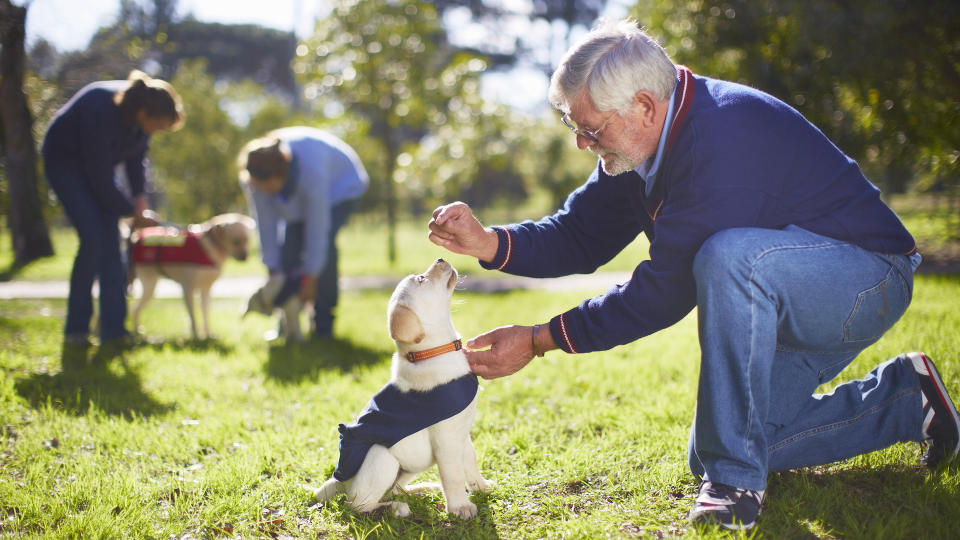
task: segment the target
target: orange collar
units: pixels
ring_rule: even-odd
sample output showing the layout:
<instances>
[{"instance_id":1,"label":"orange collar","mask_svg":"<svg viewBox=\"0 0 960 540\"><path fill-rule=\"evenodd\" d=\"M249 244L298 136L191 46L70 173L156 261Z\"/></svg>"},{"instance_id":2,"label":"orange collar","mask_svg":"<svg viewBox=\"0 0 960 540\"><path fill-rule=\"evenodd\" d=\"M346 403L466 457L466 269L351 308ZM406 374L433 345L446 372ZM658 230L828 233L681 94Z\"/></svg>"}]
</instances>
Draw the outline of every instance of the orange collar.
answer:
<instances>
[{"instance_id":1,"label":"orange collar","mask_svg":"<svg viewBox=\"0 0 960 540\"><path fill-rule=\"evenodd\" d=\"M454 341L443 345L420 351L410 352L405 357L412 363L435 357L445 353L461 350L462 346L460 338Z\"/></svg>"}]
</instances>

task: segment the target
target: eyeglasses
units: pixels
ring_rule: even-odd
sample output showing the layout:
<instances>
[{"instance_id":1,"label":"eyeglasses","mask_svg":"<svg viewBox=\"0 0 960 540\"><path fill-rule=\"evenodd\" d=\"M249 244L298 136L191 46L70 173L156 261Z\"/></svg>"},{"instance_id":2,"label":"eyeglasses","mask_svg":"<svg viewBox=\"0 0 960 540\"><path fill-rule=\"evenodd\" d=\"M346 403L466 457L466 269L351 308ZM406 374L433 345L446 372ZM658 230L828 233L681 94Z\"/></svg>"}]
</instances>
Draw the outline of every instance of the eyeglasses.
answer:
<instances>
[{"instance_id":1,"label":"eyeglasses","mask_svg":"<svg viewBox=\"0 0 960 540\"><path fill-rule=\"evenodd\" d=\"M614 117L618 113L614 112L606 119L600 127L592 131L579 128L572 121L567 113L562 115L561 120L565 126L569 128L574 133L587 139L593 143L599 142L600 133Z\"/></svg>"}]
</instances>

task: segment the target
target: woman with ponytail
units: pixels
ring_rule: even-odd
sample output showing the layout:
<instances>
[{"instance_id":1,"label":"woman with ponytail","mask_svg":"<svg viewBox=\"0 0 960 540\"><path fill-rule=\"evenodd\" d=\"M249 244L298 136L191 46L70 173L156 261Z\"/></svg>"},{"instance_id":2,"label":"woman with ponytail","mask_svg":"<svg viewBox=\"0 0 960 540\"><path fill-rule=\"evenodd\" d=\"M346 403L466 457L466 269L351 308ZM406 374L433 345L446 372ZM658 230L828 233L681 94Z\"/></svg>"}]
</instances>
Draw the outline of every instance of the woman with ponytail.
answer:
<instances>
[{"instance_id":1,"label":"woman with ponytail","mask_svg":"<svg viewBox=\"0 0 960 540\"><path fill-rule=\"evenodd\" d=\"M148 163L146 159L150 135L159 131L179 129L185 120L180 99L170 84L134 69L126 81L100 81L85 86L58 111L44 137L42 152L46 177L79 236L79 245L71 275L65 330L65 345L88 346L93 307L92 286L96 278L100 283L100 346L112 342L121 343L130 336L124 324L127 309L125 296L126 274L121 254L118 219L132 214L135 228L157 223L145 195ZM116 172L122 163L128 186L123 186Z\"/></svg>"}]
</instances>

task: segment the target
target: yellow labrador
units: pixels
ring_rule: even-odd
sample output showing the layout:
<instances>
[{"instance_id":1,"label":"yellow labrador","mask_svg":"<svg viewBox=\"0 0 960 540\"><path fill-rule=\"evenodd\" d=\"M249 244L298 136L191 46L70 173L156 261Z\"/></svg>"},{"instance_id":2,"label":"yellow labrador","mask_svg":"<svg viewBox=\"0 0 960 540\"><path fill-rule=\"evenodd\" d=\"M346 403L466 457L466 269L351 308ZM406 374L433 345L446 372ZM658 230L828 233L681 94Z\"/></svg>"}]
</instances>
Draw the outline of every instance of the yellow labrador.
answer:
<instances>
[{"instance_id":1,"label":"yellow labrador","mask_svg":"<svg viewBox=\"0 0 960 540\"><path fill-rule=\"evenodd\" d=\"M467 489L488 491L492 485L480 475L470 433L476 414L477 379L471 373L450 316L450 299L458 278L457 271L448 263L439 258L422 274L408 276L398 284L388 304L388 328L397 348L392 360L392 379L371 401L355 422L340 426L340 457L334 476L313 492L318 501L327 501L339 492L346 492L348 504L362 513L389 507L397 517L410 515L409 505L398 501L380 501L388 492L395 493L401 490L409 492L441 488L445 497L447 511L465 520L477 516L477 506L468 499ZM436 463L441 482L407 485L411 479Z\"/></svg>"},{"instance_id":2,"label":"yellow labrador","mask_svg":"<svg viewBox=\"0 0 960 540\"><path fill-rule=\"evenodd\" d=\"M191 225L185 229L166 227L152 227L135 231L131 237L129 257L134 268L134 276L141 281L142 295L133 311L133 327L139 330L139 319L142 311L152 298L159 278L164 277L180 284L183 290L183 296L189 317L192 336L196 340L198 336L193 304L195 293L200 293L204 335L210 338L209 315L210 288L221 275L224 262L231 257L239 261L246 260L250 236L256 225L251 217L231 213L216 216L201 224Z\"/></svg>"}]
</instances>

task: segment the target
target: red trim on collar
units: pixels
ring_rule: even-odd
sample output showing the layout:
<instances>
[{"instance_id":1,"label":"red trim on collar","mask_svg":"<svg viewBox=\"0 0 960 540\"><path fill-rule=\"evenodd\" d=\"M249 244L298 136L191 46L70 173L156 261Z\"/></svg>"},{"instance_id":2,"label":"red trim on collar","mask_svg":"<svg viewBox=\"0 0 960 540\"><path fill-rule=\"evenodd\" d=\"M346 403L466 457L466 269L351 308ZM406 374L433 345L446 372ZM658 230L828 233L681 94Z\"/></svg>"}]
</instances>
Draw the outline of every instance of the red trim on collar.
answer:
<instances>
[{"instance_id":1,"label":"red trim on collar","mask_svg":"<svg viewBox=\"0 0 960 540\"><path fill-rule=\"evenodd\" d=\"M459 339L443 345L420 351L410 352L406 355L407 360L413 363L438 356L447 353L461 350L462 346L461 340Z\"/></svg>"},{"instance_id":2,"label":"red trim on collar","mask_svg":"<svg viewBox=\"0 0 960 540\"><path fill-rule=\"evenodd\" d=\"M693 102L694 94L694 89L693 72L684 66L678 65L678 87L679 100L676 111L670 125L667 143L664 154L669 153L682 125L685 120ZM652 211L648 211L648 215L654 222L659 217L662 211L663 199L661 198L654 207Z\"/></svg>"},{"instance_id":3,"label":"red trim on collar","mask_svg":"<svg viewBox=\"0 0 960 540\"><path fill-rule=\"evenodd\" d=\"M680 86L679 93L680 99L677 110L671 123L667 144L666 151L669 151L678 132L678 128L682 125L688 113L693 100L694 94L693 74L686 66L678 65L678 83Z\"/></svg>"}]
</instances>

